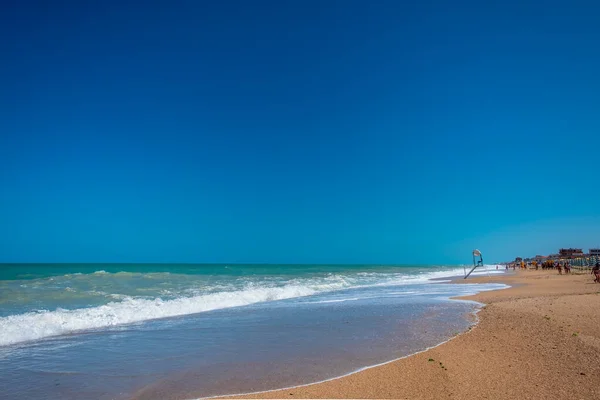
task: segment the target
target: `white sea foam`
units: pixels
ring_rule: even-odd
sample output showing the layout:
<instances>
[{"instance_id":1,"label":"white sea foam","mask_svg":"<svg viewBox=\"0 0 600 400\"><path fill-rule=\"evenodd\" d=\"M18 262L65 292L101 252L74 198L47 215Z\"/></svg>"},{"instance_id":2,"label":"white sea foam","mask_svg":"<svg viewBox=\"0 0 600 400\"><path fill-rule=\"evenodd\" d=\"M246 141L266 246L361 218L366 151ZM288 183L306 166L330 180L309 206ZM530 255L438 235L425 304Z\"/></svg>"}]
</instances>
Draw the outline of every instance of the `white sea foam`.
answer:
<instances>
[{"instance_id":1,"label":"white sea foam","mask_svg":"<svg viewBox=\"0 0 600 400\"><path fill-rule=\"evenodd\" d=\"M334 303L350 301L356 301L361 299L359 298L346 298L342 299L324 300L323 300L311 302L307 302L307 303L312 304Z\"/></svg>"},{"instance_id":2,"label":"white sea foam","mask_svg":"<svg viewBox=\"0 0 600 400\"><path fill-rule=\"evenodd\" d=\"M179 316L270 301L288 299L352 288L418 284L424 283L432 279L463 275L463 268L440 271L425 272L416 274L368 272L359 274L331 274L317 278L295 278L284 282L247 281L243 287L217 290L213 286L211 292L182 293L181 297L171 299L131 297L118 294L109 294L115 301L96 307L69 310L63 309L34 311L0 318L0 346L11 345L84 330L90 330L141 322L149 320ZM322 303L356 300L353 298L321 300ZM489 273L503 273L503 270L496 270L488 267ZM485 270L477 271L477 275L486 274ZM109 274L104 271L97 271L93 274Z\"/></svg>"},{"instance_id":3,"label":"white sea foam","mask_svg":"<svg viewBox=\"0 0 600 400\"><path fill-rule=\"evenodd\" d=\"M35 340L82 330L87 330L126 324L148 320L203 312L218 309L246 305L266 301L278 300L310 295L315 293L315 289L292 285L282 287L258 288L243 290L235 292L224 292L192 297L180 298L164 301L159 298L153 300L128 298L118 302L112 302L98 307L70 310L59 309L51 311L32 312L0 318L0 346Z\"/></svg>"}]
</instances>

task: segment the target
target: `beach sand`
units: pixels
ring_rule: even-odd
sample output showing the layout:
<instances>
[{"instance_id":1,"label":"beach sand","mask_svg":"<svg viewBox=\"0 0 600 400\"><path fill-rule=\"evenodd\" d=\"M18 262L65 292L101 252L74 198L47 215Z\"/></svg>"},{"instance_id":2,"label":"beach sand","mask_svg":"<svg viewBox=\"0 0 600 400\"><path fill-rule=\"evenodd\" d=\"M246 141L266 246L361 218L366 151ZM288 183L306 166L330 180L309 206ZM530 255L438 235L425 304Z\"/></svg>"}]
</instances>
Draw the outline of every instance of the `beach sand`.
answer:
<instances>
[{"instance_id":1,"label":"beach sand","mask_svg":"<svg viewBox=\"0 0 600 400\"><path fill-rule=\"evenodd\" d=\"M558 275L556 271L518 271L515 275L499 277L476 277L467 282L500 282L512 285L510 289L482 293L465 298L487 304L478 314L479 323L470 330L437 347L415 355L327 382L289 389L260 393L236 398L361 398L430 399L600 399L600 284L594 284L591 275Z\"/></svg>"}]
</instances>

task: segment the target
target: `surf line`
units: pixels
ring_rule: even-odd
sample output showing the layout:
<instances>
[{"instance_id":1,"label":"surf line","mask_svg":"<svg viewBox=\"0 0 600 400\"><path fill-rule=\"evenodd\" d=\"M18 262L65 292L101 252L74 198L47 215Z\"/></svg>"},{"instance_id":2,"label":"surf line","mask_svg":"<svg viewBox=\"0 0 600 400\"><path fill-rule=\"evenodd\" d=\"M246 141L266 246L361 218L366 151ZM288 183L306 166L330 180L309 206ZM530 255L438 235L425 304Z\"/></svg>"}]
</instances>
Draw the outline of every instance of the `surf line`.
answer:
<instances>
[{"instance_id":1,"label":"surf line","mask_svg":"<svg viewBox=\"0 0 600 400\"><path fill-rule=\"evenodd\" d=\"M440 346L471 331L477 327L480 321L478 314L486 304L472 300L468 300L453 298L448 298L449 301L456 301L476 304L479 307L469 313L475 317L475 321L466 330L459 334L451 337L437 344L416 352L384 362L368 366L363 367L342 375L322 380L309 383L280 388L271 389L252 392L231 394L226 394L188 399L189 400L200 400L224 398L239 396L245 396L278 391L283 390L288 390L315 385L332 381L350 376L363 371L382 366L423 353ZM476 291L475 293L465 294L461 294L460 297L474 295L480 293L480 291ZM510 288L509 285L504 284L504 286L493 290L500 290Z\"/></svg>"}]
</instances>

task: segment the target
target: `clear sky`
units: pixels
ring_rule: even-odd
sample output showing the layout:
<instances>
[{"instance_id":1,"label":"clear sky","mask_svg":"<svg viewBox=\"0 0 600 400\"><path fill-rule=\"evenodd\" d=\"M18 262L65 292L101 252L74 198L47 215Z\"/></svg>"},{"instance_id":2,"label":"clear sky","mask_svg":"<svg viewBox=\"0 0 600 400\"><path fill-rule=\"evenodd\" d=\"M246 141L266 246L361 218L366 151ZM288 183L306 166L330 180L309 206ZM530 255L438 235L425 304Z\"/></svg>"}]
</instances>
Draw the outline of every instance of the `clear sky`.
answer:
<instances>
[{"instance_id":1,"label":"clear sky","mask_svg":"<svg viewBox=\"0 0 600 400\"><path fill-rule=\"evenodd\" d=\"M7 1L0 8L0 262L183 262L354 263L470 263L470 251L478 246L489 261L554 252L561 246L589 247L600 243L600 3L593 1L350 1L101 1Z\"/></svg>"}]
</instances>

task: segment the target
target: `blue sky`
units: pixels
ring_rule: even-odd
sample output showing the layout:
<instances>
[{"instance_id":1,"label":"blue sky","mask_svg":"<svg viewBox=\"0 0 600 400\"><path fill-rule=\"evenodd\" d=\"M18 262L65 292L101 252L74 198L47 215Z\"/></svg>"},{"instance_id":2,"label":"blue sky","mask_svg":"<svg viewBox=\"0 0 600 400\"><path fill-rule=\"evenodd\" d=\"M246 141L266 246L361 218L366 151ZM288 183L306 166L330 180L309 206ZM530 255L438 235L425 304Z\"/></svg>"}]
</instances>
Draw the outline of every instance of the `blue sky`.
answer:
<instances>
[{"instance_id":1,"label":"blue sky","mask_svg":"<svg viewBox=\"0 0 600 400\"><path fill-rule=\"evenodd\" d=\"M470 251L478 246L490 262L554 251L560 246L588 247L600 244L600 24L600 6L594 2L530 2L432 1L425 3L389 1L251 1L115 2L9 2L0 11L0 206L0 262L132 262L455 263L470 262Z\"/></svg>"}]
</instances>

